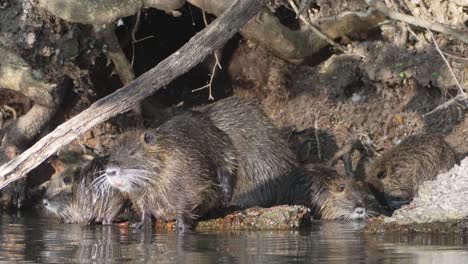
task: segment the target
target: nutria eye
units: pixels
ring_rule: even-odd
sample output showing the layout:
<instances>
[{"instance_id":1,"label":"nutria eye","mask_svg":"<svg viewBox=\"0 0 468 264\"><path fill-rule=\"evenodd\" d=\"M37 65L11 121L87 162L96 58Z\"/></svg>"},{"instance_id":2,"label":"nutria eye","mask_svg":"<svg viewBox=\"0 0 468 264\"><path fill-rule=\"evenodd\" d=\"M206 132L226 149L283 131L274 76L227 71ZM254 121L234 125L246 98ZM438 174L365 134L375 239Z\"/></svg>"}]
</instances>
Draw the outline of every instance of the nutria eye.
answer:
<instances>
[{"instance_id":1,"label":"nutria eye","mask_svg":"<svg viewBox=\"0 0 468 264\"><path fill-rule=\"evenodd\" d=\"M345 190L345 186L342 184L343 185L339 185L338 188L338 192L343 192Z\"/></svg>"},{"instance_id":2,"label":"nutria eye","mask_svg":"<svg viewBox=\"0 0 468 264\"><path fill-rule=\"evenodd\" d=\"M144 142L148 145L152 145L151 146L156 144L156 135L155 137L154 133L149 132L145 132L143 138Z\"/></svg>"},{"instance_id":3,"label":"nutria eye","mask_svg":"<svg viewBox=\"0 0 468 264\"><path fill-rule=\"evenodd\" d=\"M69 177L65 177L63 180L63 181L65 185L69 185L71 182L71 178Z\"/></svg>"},{"instance_id":4,"label":"nutria eye","mask_svg":"<svg viewBox=\"0 0 468 264\"><path fill-rule=\"evenodd\" d=\"M377 175L377 178L379 179L383 179L387 176L386 175L384 171L380 171Z\"/></svg>"}]
</instances>

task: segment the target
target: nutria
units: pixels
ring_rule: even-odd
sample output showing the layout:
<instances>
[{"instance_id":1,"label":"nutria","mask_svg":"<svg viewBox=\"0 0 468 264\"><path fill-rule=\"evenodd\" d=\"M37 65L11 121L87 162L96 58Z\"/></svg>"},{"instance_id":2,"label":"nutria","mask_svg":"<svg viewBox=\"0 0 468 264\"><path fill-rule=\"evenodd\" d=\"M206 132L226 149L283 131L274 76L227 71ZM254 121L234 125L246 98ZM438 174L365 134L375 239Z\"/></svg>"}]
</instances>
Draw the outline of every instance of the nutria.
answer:
<instances>
[{"instance_id":1,"label":"nutria","mask_svg":"<svg viewBox=\"0 0 468 264\"><path fill-rule=\"evenodd\" d=\"M413 135L406 138L399 144L388 151L371 163L368 169L366 182L379 200L394 210L411 201L416 194L418 189L422 182L435 179L437 175L448 170L453 167L456 162L456 153L446 141L440 135L427 133Z\"/></svg>"},{"instance_id":2,"label":"nutria","mask_svg":"<svg viewBox=\"0 0 468 264\"><path fill-rule=\"evenodd\" d=\"M348 177L343 176L339 174L332 168L324 165L314 164L306 164L299 167L289 175L288 182L282 186L278 192L282 194L279 198L278 204L304 205L311 208L314 218L336 220L336 219L347 220L356 220L368 218L369 214L365 206L365 193L357 183Z\"/></svg>"},{"instance_id":3,"label":"nutria","mask_svg":"<svg viewBox=\"0 0 468 264\"><path fill-rule=\"evenodd\" d=\"M257 206L266 207L274 205L277 194L275 193L276 185L281 185L285 178L297 165L295 156L288 146L287 142L269 118L264 113L256 101L232 96L201 107L197 107L191 110L207 114L215 126L216 126L229 136L238 154L237 162L237 182L233 192L231 205L242 208ZM147 122L153 127L157 127L173 117L190 110L179 107L170 107L163 110L152 109L158 114L149 113Z\"/></svg>"},{"instance_id":4,"label":"nutria","mask_svg":"<svg viewBox=\"0 0 468 264\"><path fill-rule=\"evenodd\" d=\"M274 205L277 194L275 185L282 185L283 181L287 181L286 177L297 165L295 158L286 141L282 136L279 130L274 126L272 122L264 113L259 106L254 100L242 99L233 96L196 109L207 114L216 126L226 133L231 139L238 153L238 168L237 181L233 193L231 204L243 208L255 206L267 207Z\"/></svg>"},{"instance_id":5,"label":"nutria","mask_svg":"<svg viewBox=\"0 0 468 264\"><path fill-rule=\"evenodd\" d=\"M116 216L122 211L126 203L122 194L117 191L107 188L100 188L93 183L103 171L105 161L97 157L82 168L73 166L67 169L58 175L54 176L49 182L44 196L43 203L46 211L61 218L66 223L83 223L90 224L94 223L111 224Z\"/></svg>"},{"instance_id":6,"label":"nutria","mask_svg":"<svg viewBox=\"0 0 468 264\"><path fill-rule=\"evenodd\" d=\"M232 188L235 184L236 166L236 153L229 136L212 124L211 120L203 114L189 111L169 119L157 128L138 131L131 131L123 134L110 151L110 159L106 169L106 178L107 183L128 195L133 205L141 215L141 221L137 226L142 226L151 223L150 215L163 220L177 220L177 229L183 232L191 228L195 219L200 216L227 203L231 198Z\"/></svg>"}]
</instances>

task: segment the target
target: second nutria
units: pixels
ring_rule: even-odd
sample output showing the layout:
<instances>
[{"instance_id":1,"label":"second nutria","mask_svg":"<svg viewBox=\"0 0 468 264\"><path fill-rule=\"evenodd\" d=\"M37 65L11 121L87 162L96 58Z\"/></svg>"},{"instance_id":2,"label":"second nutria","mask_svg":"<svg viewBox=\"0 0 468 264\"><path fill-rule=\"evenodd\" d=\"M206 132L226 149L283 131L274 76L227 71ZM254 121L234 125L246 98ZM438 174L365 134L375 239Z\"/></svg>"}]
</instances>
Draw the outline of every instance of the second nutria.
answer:
<instances>
[{"instance_id":1,"label":"second nutria","mask_svg":"<svg viewBox=\"0 0 468 264\"><path fill-rule=\"evenodd\" d=\"M365 205L365 193L356 182L349 178L338 174L334 169L324 165L314 164L309 164L298 167L295 171L290 174L288 182L280 187L278 203L282 204L303 205L311 208L314 217L321 219L326 219L335 220L339 219L344 220L353 220L366 219L369 215Z\"/></svg>"},{"instance_id":2,"label":"second nutria","mask_svg":"<svg viewBox=\"0 0 468 264\"><path fill-rule=\"evenodd\" d=\"M176 220L178 230L183 231L191 228L194 220L198 217L224 204L228 203L231 198L232 188L235 184L236 166L236 153L229 136L212 124L211 120L202 114L188 111L176 116L165 122L157 128L140 131L130 131L123 135L111 149L109 162L106 168L106 181L113 187L127 194L135 207L142 215L140 226L150 223L150 215L163 220Z\"/></svg>"},{"instance_id":3,"label":"second nutria","mask_svg":"<svg viewBox=\"0 0 468 264\"><path fill-rule=\"evenodd\" d=\"M54 176L49 182L45 194L43 201L43 205L48 212L59 217L66 223L81 223L90 224L94 223L111 224L116 216L121 213L127 201L120 192L111 189L101 188L94 182L103 171L105 161L97 157L82 168L75 166L70 167L58 175Z\"/></svg>"},{"instance_id":4,"label":"second nutria","mask_svg":"<svg viewBox=\"0 0 468 264\"><path fill-rule=\"evenodd\" d=\"M282 185L288 175L297 165L295 156L290 149L286 141L272 122L264 113L258 103L253 100L243 99L233 96L228 98L220 100L216 102L196 109L208 115L215 125L228 135L232 140L234 146L238 153L238 169L236 185L233 191L233 195L231 204L243 208L255 206L267 207L274 205L277 193L275 193L276 185Z\"/></svg>"},{"instance_id":5,"label":"second nutria","mask_svg":"<svg viewBox=\"0 0 468 264\"><path fill-rule=\"evenodd\" d=\"M437 175L448 170L454 166L457 160L455 151L451 147L440 135L428 133L413 135L406 138L399 144L383 154L380 158L376 159L369 167L366 180L371 189L374 191L377 198L394 210L411 201L416 194L418 189L422 182L435 179Z\"/></svg>"}]
</instances>

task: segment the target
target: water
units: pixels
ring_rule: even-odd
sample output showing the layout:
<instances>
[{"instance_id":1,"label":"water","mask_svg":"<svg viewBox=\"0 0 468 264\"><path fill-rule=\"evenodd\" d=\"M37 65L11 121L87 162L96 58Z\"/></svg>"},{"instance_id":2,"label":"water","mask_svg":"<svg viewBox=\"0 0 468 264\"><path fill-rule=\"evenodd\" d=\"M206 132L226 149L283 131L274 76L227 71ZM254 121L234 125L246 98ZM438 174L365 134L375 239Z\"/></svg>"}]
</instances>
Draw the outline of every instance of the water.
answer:
<instances>
[{"instance_id":1,"label":"water","mask_svg":"<svg viewBox=\"0 0 468 264\"><path fill-rule=\"evenodd\" d=\"M341 222L314 222L310 229L297 231L216 232L201 232L178 236L173 231L151 232L122 228L118 226L95 226L91 227L61 224L50 219L34 215L21 217L4 215L1 218L0 241L0 263L20 262L25 263L350 263L354 264L365 263L468 263L468 255L467 236L457 235L437 236L433 235L393 236L366 236L359 232L365 223Z\"/></svg>"}]
</instances>

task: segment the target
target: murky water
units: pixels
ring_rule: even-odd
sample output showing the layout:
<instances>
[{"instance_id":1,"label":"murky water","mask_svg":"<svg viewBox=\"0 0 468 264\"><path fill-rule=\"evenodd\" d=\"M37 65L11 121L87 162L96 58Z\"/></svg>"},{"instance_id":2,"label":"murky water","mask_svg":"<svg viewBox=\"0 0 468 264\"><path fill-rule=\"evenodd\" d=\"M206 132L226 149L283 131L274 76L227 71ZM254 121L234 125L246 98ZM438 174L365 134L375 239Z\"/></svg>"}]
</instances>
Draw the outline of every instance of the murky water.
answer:
<instances>
[{"instance_id":1,"label":"murky water","mask_svg":"<svg viewBox=\"0 0 468 264\"><path fill-rule=\"evenodd\" d=\"M358 231L365 225L363 223L341 222L314 222L310 229L298 231L219 232L201 232L178 236L173 232L147 232L112 226L101 226L85 227L77 225L67 225L39 216L16 216L2 215L1 219L0 240L0 263L24 262L29 263L193 263L330 263L468 263L468 255L467 236L446 235L442 236L429 235L405 236L365 236Z\"/></svg>"}]
</instances>

